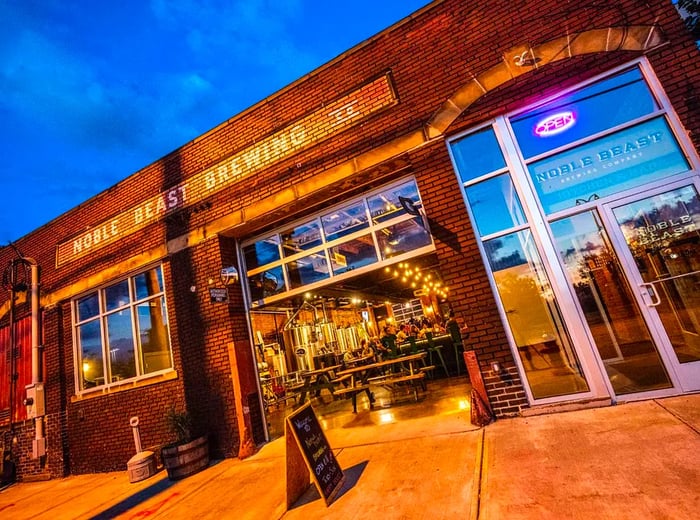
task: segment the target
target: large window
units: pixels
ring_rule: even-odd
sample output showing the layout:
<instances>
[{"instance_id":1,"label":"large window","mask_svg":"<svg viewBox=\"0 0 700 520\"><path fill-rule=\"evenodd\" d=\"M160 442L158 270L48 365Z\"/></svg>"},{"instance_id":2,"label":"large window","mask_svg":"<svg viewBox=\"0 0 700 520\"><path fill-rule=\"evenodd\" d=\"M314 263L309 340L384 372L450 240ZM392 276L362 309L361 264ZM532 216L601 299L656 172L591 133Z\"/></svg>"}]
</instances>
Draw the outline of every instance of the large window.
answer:
<instances>
[{"instance_id":1,"label":"large window","mask_svg":"<svg viewBox=\"0 0 700 520\"><path fill-rule=\"evenodd\" d=\"M119 281L76 299L73 308L75 328L76 352L79 391L115 384L172 368L172 358L169 337L161 267L156 267Z\"/></svg>"},{"instance_id":2,"label":"large window","mask_svg":"<svg viewBox=\"0 0 700 520\"><path fill-rule=\"evenodd\" d=\"M311 218L292 223L277 231L254 239L243 244L248 283L253 308L289 296L313 285L332 281L342 276L350 276L355 271L394 262L401 258L434 250L434 245L421 212L423 205L414 179L410 179L388 186L335 206Z\"/></svg>"},{"instance_id":3,"label":"large window","mask_svg":"<svg viewBox=\"0 0 700 520\"><path fill-rule=\"evenodd\" d=\"M537 399L588 391L589 387L583 375L563 320L558 303L529 230L525 230L485 241L484 247L519 357L527 375L533 397Z\"/></svg>"},{"instance_id":4,"label":"large window","mask_svg":"<svg viewBox=\"0 0 700 520\"><path fill-rule=\"evenodd\" d=\"M562 147L604 131L620 126L653 113L659 109L659 105L645 81L639 68L635 67L611 76L603 80L546 103L510 120L514 132L523 156L527 159Z\"/></svg>"},{"instance_id":5,"label":"large window","mask_svg":"<svg viewBox=\"0 0 700 520\"><path fill-rule=\"evenodd\" d=\"M529 164L528 169L543 209L548 214L563 210L638 186L657 181L688 170L689 166L665 118L657 117L636 125L599 138Z\"/></svg>"},{"instance_id":6,"label":"large window","mask_svg":"<svg viewBox=\"0 0 700 520\"><path fill-rule=\"evenodd\" d=\"M543 399L590 391L575 351L558 302L539 252L511 172L504 161L504 156L493 128L488 127L463 137L451 144L451 150L464 190L473 224L482 242L485 259L495 283L503 314L534 399Z\"/></svg>"}]
</instances>

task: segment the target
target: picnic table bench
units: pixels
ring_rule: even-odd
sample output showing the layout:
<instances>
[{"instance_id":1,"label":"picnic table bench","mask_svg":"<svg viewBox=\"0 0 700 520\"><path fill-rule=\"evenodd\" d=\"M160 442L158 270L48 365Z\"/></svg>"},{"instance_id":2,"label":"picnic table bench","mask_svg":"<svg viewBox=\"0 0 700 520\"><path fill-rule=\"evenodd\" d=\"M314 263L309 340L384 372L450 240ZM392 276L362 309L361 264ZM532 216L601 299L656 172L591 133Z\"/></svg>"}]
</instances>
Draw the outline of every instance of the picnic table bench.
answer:
<instances>
[{"instance_id":1,"label":"picnic table bench","mask_svg":"<svg viewBox=\"0 0 700 520\"><path fill-rule=\"evenodd\" d=\"M336 372L336 377L350 376L350 381L347 387L335 390L333 395L351 395L353 403L353 412L357 413L356 399L358 393L365 391L370 399L370 406L374 400L370 388L371 384L393 387L403 383L408 383L413 385L415 399L418 399L416 384L418 384L426 391L425 378L426 371L416 367L415 363L422 360L426 357L425 351L414 354L394 358L374 363L358 366ZM392 369L399 364L407 367L407 371L391 372L383 372L388 369ZM380 375L369 377L374 373L378 373Z\"/></svg>"},{"instance_id":2,"label":"picnic table bench","mask_svg":"<svg viewBox=\"0 0 700 520\"><path fill-rule=\"evenodd\" d=\"M321 389L327 389L332 395L337 383L336 379L338 375L335 371L342 366L340 364L311 371L304 371L300 373L303 383L297 390L299 394L298 406L303 404L307 395L313 392L316 396L320 395Z\"/></svg>"}]
</instances>

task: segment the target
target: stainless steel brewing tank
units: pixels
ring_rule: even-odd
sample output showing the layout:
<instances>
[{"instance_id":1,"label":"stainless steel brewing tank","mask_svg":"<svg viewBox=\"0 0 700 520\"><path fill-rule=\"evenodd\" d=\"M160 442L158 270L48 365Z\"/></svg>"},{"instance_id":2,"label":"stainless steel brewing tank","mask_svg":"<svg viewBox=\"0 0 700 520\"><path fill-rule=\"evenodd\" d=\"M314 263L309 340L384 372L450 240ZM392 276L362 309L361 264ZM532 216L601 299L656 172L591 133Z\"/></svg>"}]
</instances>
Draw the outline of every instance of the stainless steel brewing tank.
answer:
<instances>
[{"instance_id":1,"label":"stainless steel brewing tank","mask_svg":"<svg viewBox=\"0 0 700 520\"><path fill-rule=\"evenodd\" d=\"M309 325L298 325L300 326L291 327L285 330L284 329L285 344L294 347L301 345L307 345L316 339L313 337L315 336L313 327Z\"/></svg>"},{"instance_id":2,"label":"stainless steel brewing tank","mask_svg":"<svg viewBox=\"0 0 700 520\"><path fill-rule=\"evenodd\" d=\"M289 328L283 331L283 335L287 352L291 352L296 365L296 370L309 370L313 369L313 357L315 354L313 345L315 344L315 335L313 327L309 325L302 325Z\"/></svg>"},{"instance_id":3,"label":"stainless steel brewing tank","mask_svg":"<svg viewBox=\"0 0 700 520\"><path fill-rule=\"evenodd\" d=\"M337 329L338 344L342 353L348 350L354 350L359 348L359 335L357 329L353 326L342 328Z\"/></svg>"},{"instance_id":4,"label":"stainless steel brewing tank","mask_svg":"<svg viewBox=\"0 0 700 520\"><path fill-rule=\"evenodd\" d=\"M360 340L358 332L355 326L352 326L345 329L347 336L350 349L354 350L359 348Z\"/></svg>"},{"instance_id":5,"label":"stainless steel brewing tank","mask_svg":"<svg viewBox=\"0 0 700 520\"><path fill-rule=\"evenodd\" d=\"M318 342L319 346L325 346L327 351L334 351L337 349L338 341L336 326L334 322L326 321L327 322L322 322L317 325L318 329Z\"/></svg>"}]
</instances>

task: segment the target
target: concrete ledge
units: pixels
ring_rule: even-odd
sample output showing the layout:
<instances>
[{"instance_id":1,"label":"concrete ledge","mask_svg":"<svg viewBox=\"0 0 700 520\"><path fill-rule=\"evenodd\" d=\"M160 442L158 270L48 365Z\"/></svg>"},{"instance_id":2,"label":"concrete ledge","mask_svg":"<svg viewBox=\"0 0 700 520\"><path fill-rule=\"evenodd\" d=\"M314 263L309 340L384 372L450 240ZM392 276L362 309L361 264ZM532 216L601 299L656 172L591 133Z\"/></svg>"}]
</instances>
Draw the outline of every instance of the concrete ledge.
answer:
<instances>
[{"instance_id":1,"label":"concrete ledge","mask_svg":"<svg viewBox=\"0 0 700 520\"><path fill-rule=\"evenodd\" d=\"M33 482L42 482L51 480L50 474L46 473L42 473L38 474L34 474L26 475L19 481L24 483Z\"/></svg>"},{"instance_id":2,"label":"concrete ledge","mask_svg":"<svg viewBox=\"0 0 700 520\"><path fill-rule=\"evenodd\" d=\"M598 398L586 400L566 402L537 406L521 410L520 416L525 417L529 417L564 412L574 411L587 409L607 407L612 405L612 400L609 398Z\"/></svg>"}]
</instances>

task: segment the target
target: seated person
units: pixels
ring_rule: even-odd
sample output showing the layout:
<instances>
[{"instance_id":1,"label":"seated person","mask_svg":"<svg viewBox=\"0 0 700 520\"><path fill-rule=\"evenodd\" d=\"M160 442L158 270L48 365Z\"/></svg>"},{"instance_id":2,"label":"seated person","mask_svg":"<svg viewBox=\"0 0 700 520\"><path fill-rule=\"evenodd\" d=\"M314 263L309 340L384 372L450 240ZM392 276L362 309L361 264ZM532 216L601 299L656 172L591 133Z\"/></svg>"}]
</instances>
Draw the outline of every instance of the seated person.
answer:
<instances>
[{"instance_id":1,"label":"seated person","mask_svg":"<svg viewBox=\"0 0 700 520\"><path fill-rule=\"evenodd\" d=\"M408 324L403 324L400 328L396 335L396 340L398 344L403 343L410 334L410 328Z\"/></svg>"},{"instance_id":2,"label":"seated person","mask_svg":"<svg viewBox=\"0 0 700 520\"><path fill-rule=\"evenodd\" d=\"M454 338L460 338L461 334L460 330L460 326L456 320L452 311L450 311L446 316L445 331L450 334Z\"/></svg>"},{"instance_id":3,"label":"seated person","mask_svg":"<svg viewBox=\"0 0 700 520\"><path fill-rule=\"evenodd\" d=\"M417 337L420 331L420 327L418 322L417 322L415 318L410 318L409 323L408 321L409 329L409 335L416 337Z\"/></svg>"},{"instance_id":4,"label":"seated person","mask_svg":"<svg viewBox=\"0 0 700 520\"><path fill-rule=\"evenodd\" d=\"M432 327L428 325L430 324L428 322L424 321L418 334L418 338L423 339L427 338L426 337L426 333L428 332L432 332Z\"/></svg>"},{"instance_id":5,"label":"seated person","mask_svg":"<svg viewBox=\"0 0 700 520\"><path fill-rule=\"evenodd\" d=\"M360 343L360 357L370 357L368 356L374 357L375 351L371 343L367 341L368 340L363 338Z\"/></svg>"}]
</instances>

